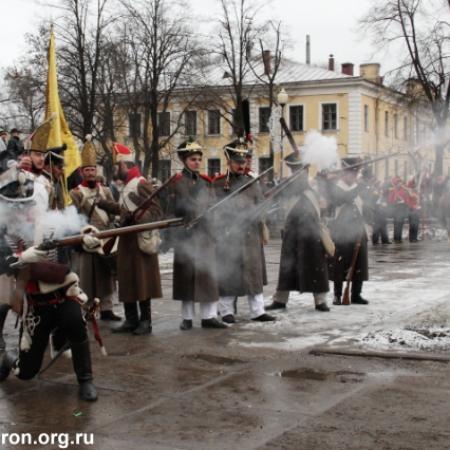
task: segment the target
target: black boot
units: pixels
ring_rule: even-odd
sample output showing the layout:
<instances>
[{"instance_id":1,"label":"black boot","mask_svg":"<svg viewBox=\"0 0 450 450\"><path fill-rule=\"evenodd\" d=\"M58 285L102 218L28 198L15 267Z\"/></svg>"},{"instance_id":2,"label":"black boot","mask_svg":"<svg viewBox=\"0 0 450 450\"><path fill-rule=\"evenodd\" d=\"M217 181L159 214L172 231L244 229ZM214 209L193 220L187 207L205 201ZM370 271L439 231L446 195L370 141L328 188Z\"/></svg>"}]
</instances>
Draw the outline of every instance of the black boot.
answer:
<instances>
[{"instance_id":1,"label":"black boot","mask_svg":"<svg viewBox=\"0 0 450 450\"><path fill-rule=\"evenodd\" d=\"M265 313L255 318L250 319L253 321L264 322L269 322L276 321L276 318Z\"/></svg>"},{"instance_id":2,"label":"black boot","mask_svg":"<svg viewBox=\"0 0 450 450\"><path fill-rule=\"evenodd\" d=\"M234 324L235 322L235 320L234 315L230 314L228 314L222 317L222 321L227 324Z\"/></svg>"},{"instance_id":3,"label":"black boot","mask_svg":"<svg viewBox=\"0 0 450 450\"><path fill-rule=\"evenodd\" d=\"M330 310L326 303L322 303L315 306L315 310L322 312L329 312Z\"/></svg>"},{"instance_id":4,"label":"black boot","mask_svg":"<svg viewBox=\"0 0 450 450\"><path fill-rule=\"evenodd\" d=\"M122 320L120 316L117 315L111 310L100 311L100 319L103 321L120 321Z\"/></svg>"},{"instance_id":5,"label":"black boot","mask_svg":"<svg viewBox=\"0 0 450 450\"><path fill-rule=\"evenodd\" d=\"M151 317L151 304L149 300L139 302L140 316L140 320L138 325L133 332L134 335L144 335L151 334L152 330Z\"/></svg>"},{"instance_id":6,"label":"black boot","mask_svg":"<svg viewBox=\"0 0 450 450\"><path fill-rule=\"evenodd\" d=\"M286 304L280 302L274 301L271 304L266 307L265 308L266 311L278 310L283 309L283 310L286 309Z\"/></svg>"},{"instance_id":7,"label":"black boot","mask_svg":"<svg viewBox=\"0 0 450 450\"><path fill-rule=\"evenodd\" d=\"M228 326L224 323L219 322L216 318L211 318L209 319L202 319L201 324L202 328L208 328L221 329L228 328Z\"/></svg>"},{"instance_id":8,"label":"black boot","mask_svg":"<svg viewBox=\"0 0 450 450\"><path fill-rule=\"evenodd\" d=\"M71 343L72 357L73 367L76 374L79 385L79 398L86 401L96 401L98 396L96 389L93 383L93 378L89 345L89 341L87 340L81 343Z\"/></svg>"},{"instance_id":9,"label":"black boot","mask_svg":"<svg viewBox=\"0 0 450 450\"><path fill-rule=\"evenodd\" d=\"M139 324L137 307L137 303L124 303L125 320L119 327L112 329L112 333L131 333L137 328Z\"/></svg>"},{"instance_id":10,"label":"black boot","mask_svg":"<svg viewBox=\"0 0 450 450\"><path fill-rule=\"evenodd\" d=\"M356 304L367 305L369 302L363 298L362 297L361 295L363 283L362 281L354 281L352 283L351 304Z\"/></svg>"},{"instance_id":11,"label":"black boot","mask_svg":"<svg viewBox=\"0 0 450 450\"><path fill-rule=\"evenodd\" d=\"M342 300L341 302L342 295L343 283L341 282L334 282L334 297L333 304L336 305L342 305Z\"/></svg>"},{"instance_id":12,"label":"black boot","mask_svg":"<svg viewBox=\"0 0 450 450\"><path fill-rule=\"evenodd\" d=\"M180 325L180 329L184 331L186 331L192 329L193 325L193 321L191 320L183 319Z\"/></svg>"},{"instance_id":13,"label":"black boot","mask_svg":"<svg viewBox=\"0 0 450 450\"><path fill-rule=\"evenodd\" d=\"M3 333L4 325L6 320L7 314L10 308L10 306L6 304L0 304L0 350L4 350L6 348L6 344L3 337Z\"/></svg>"},{"instance_id":14,"label":"black boot","mask_svg":"<svg viewBox=\"0 0 450 450\"><path fill-rule=\"evenodd\" d=\"M6 380L8 377L16 362L18 358L18 352L16 351L9 351L4 353L0 361L0 382Z\"/></svg>"}]
</instances>

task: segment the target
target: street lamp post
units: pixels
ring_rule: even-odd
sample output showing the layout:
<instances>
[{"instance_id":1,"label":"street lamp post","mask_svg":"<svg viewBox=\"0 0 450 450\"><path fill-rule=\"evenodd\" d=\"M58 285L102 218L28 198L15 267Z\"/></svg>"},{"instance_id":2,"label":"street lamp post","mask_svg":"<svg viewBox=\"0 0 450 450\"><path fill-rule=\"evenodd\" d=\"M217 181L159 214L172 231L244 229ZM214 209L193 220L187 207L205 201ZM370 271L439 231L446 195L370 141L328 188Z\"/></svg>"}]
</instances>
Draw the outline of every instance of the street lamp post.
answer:
<instances>
[{"instance_id":1,"label":"street lamp post","mask_svg":"<svg viewBox=\"0 0 450 450\"><path fill-rule=\"evenodd\" d=\"M284 88L282 88L279 92L277 96L277 99L278 103L281 107L281 117L284 118L284 108L288 101L288 95ZM282 179L283 175L283 161L284 157L283 138L284 138L283 127L281 127L281 131L280 150L280 180Z\"/></svg>"}]
</instances>

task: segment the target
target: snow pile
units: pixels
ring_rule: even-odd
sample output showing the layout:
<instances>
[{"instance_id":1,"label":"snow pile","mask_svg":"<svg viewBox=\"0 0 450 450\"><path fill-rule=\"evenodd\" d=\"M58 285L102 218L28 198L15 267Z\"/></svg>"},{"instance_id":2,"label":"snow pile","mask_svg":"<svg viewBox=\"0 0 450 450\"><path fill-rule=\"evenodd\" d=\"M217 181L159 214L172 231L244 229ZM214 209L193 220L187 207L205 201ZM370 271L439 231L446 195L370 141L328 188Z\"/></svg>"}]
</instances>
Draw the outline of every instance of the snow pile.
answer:
<instances>
[{"instance_id":1,"label":"snow pile","mask_svg":"<svg viewBox=\"0 0 450 450\"><path fill-rule=\"evenodd\" d=\"M450 350L450 328L442 327L430 327L432 328L409 329L380 330L367 333L359 338L357 346L361 348L376 350L406 350L429 351L443 351Z\"/></svg>"}]
</instances>

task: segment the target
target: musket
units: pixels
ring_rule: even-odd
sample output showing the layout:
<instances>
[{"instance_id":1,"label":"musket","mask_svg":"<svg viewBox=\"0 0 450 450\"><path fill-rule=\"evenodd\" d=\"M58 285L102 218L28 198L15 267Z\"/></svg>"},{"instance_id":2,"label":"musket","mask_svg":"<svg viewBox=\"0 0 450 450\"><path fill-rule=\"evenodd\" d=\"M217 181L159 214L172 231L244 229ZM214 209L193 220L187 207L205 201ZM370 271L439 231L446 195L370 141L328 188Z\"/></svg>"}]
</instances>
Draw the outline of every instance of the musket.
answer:
<instances>
[{"instance_id":1,"label":"musket","mask_svg":"<svg viewBox=\"0 0 450 450\"><path fill-rule=\"evenodd\" d=\"M347 166L340 169L338 169L330 171L323 171L327 174L338 174L344 171L353 169L372 164L380 161L385 160L398 155L400 154L400 152L396 152L391 154L385 155L375 158L368 160L362 161L358 163Z\"/></svg>"},{"instance_id":2,"label":"musket","mask_svg":"<svg viewBox=\"0 0 450 450\"><path fill-rule=\"evenodd\" d=\"M175 218L170 219L129 226L100 231L96 233L92 233L93 236L99 239L106 239L147 231L167 228L175 226L180 226L184 224L184 218ZM78 235L70 236L59 239L44 240L38 247L39 249L44 250L69 246L76 246L82 244L84 234L80 234Z\"/></svg>"},{"instance_id":3,"label":"musket","mask_svg":"<svg viewBox=\"0 0 450 450\"><path fill-rule=\"evenodd\" d=\"M263 214L268 209L273 205L274 199L280 195L300 177L304 173L300 170L289 177L280 183L269 190L264 194L265 199L251 210L250 213L247 211L243 212L243 218L236 220L228 232L228 234L234 232L234 230L242 228L242 223L251 223Z\"/></svg>"},{"instance_id":4,"label":"musket","mask_svg":"<svg viewBox=\"0 0 450 450\"><path fill-rule=\"evenodd\" d=\"M288 127L284 117L280 117L279 121L293 150L298 156L300 153L300 151L289 128Z\"/></svg>"},{"instance_id":5,"label":"musket","mask_svg":"<svg viewBox=\"0 0 450 450\"><path fill-rule=\"evenodd\" d=\"M351 264L346 276L346 286L343 295L342 301L342 305L350 305L350 299L349 295L350 291L350 284L352 281L353 276L355 271L357 259L361 248L362 238L359 238L356 243L353 252Z\"/></svg>"},{"instance_id":6,"label":"musket","mask_svg":"<svg viewBox=\"0 0 450 450\"><path fill-rule=\"evenodd\" d=\"M248 182L243 185L224 198L207 209L202 213L188 223L187 226L189 228L193 226L200 221L200 220L228 202L233 198L237 196L258 181L266 174L273 170L273 166L266 170L261 173L258 177L252 179Z\"/></svg>"}]
</instances>

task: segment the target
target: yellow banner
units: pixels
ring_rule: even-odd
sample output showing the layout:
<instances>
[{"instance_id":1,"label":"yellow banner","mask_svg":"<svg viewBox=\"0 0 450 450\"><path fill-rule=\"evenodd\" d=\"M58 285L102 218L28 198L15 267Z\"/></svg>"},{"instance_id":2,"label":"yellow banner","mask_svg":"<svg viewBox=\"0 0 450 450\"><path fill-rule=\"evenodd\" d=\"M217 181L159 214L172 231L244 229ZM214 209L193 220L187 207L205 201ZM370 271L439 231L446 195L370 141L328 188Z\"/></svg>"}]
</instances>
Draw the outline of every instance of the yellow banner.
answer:
<instances>
[{"instance_id":1,"label":"yellow banner","mask_svg":"<svg viewBox=\"0 0 450 450\"><path fill-rule=\"evenodd\" d=\"M69 128L61 105L58 88L55 39L53 31L51 31L48 53L48 73L46 91L46 112L45 117L46 121L54 112L56 116L52 122L51 129L47 146L48 149L57 148L65 144L66 148L64 155L65 164L64 169L64 186L63 184L64 197L66 206L71 204L71 199L68 193L67 184L67 178L76 170L81 166L81 158L79 149Z\"/></svg>"}]
</instances>

